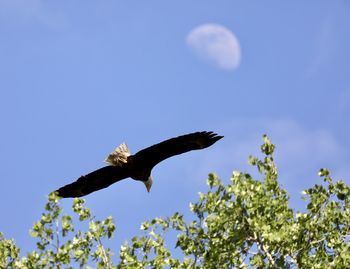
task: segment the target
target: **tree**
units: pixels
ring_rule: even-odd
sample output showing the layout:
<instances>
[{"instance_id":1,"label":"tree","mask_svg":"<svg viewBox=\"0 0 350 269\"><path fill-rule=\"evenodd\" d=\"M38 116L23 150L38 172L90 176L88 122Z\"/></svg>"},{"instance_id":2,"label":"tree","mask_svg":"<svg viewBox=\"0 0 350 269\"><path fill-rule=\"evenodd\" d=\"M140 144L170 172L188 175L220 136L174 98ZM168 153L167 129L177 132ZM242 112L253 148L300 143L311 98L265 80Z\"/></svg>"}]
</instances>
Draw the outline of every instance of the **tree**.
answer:
<instances>
[{"instance_id":1,"label":"tree","mask_svg":"<svg viewBox=\"0 0 350 269\"><path fill-rule=\"evenodd\" d=\"M0 268L83 268L89 265L100 268L252 268L347 268L350 263L350 213L349 198L350 188L342 181L333 181L328 170L322 169L318 172L324 182L304 191L302 196L307 202L307 208L305 212L294 211L288 204L289 197L286 191L277 182L278 173L273 157L275 147L265 135L262 147L263 158L249 157L249 163L258 169L261 179L257 180L247 173L234 172L228 185L224 185L216 175L210 174L207 181L209 188L208 193L200 193L198 201L190 205L194 220L187 221L179 212L168 218L158 218L142 223L143 235L134 237L120 248L118 261L113 263L111 250L104 247L103 242L114 234L115 226L110 216L102 221L95 220L89 209L85 207L83 199L74 199L73 210L82 222L88 222L88 229L84 232L74 230L72 216L62 214L59 199L54 193L50 195L41 219L32 227L31 234L38 239L37 249L20 258L20 250L12 240L6 240L0 233ZM173 254L174 246L167 246L164 234L174 230L177 235L176 246L182 253L182 258L175 258Z\"/></svg>"}]
</instances>

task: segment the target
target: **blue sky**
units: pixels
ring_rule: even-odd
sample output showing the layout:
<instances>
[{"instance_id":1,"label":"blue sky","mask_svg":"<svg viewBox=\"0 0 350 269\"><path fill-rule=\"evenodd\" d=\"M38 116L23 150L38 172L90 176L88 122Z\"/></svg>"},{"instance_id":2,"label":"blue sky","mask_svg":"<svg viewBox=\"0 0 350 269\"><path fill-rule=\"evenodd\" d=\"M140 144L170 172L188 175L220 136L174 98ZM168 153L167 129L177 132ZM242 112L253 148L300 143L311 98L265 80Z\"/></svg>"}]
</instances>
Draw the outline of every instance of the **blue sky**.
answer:
<instances>
[{"instance_id":1,"label":"blue sky","mask_svg":"<svg viewBox=\"0 0 350 269\"><path fill-rule=\"evenodd\" d=\"M198 130L213 130L226 137L209 149L188 153L160 164L153 172L154 184L149 195L142 184L129 179L86 197L87 204L100 219L112 214L118 226L113 246L116 251L121 242L140 232L139 228L142 221L158 216L165 216L177 211L188 213L188 204L197 199L197 192L206 190L206 174L215 172L226 181L233 170L253 171L247 164L248 154L258 154L262 134L267 133L277 145L276 159L280 169L281 183L292 194L291 205L302 210L303 204L299 200L301 190L321 181L316 174L320 167L329 167L337 178L344 178L349 184L350 136L349 120L350 110L350 31L349 2L345 0L323 1L238 1L111 1L78 1L0 0L0 107L1 129L0 139L1 217L0 229L7 238L13 238L24 251L31 249L34 243L27 231L40 216L48 193L84 174L103 166L103 160L111 150L125 141L133 152L168 138ZM240 65L233 69L226 69L199 57L186 40L194 28L207 23L220 25L231 31L238 40L241 52ZM70 199L61 202L65 209L70 208Z\"/></svg>"}]
</instances>

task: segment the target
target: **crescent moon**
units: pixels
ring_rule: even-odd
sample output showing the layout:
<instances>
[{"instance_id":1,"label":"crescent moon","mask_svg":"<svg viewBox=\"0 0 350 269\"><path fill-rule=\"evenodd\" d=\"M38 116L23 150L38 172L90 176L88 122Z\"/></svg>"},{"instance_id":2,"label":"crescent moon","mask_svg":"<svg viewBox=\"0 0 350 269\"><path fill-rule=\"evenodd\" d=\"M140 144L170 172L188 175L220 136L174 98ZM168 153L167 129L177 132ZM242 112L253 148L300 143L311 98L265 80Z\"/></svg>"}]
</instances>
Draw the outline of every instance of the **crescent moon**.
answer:
<instances>
[{"instance_id":1,"label":"crescent moon","mask_svg":"<svg viewBox=\"0 0 350 269\"><path fill-rule=\"evenodd\" d=\"M187 35L186 40L188 45L195 53L198 57L210 63L219 68L227 70L233 70L238 68L241 62L241 50L239 42L237 38L232 31L221 25L209 23L210 24L204 24L196 27Z\"/></svg>"}]
</instances>

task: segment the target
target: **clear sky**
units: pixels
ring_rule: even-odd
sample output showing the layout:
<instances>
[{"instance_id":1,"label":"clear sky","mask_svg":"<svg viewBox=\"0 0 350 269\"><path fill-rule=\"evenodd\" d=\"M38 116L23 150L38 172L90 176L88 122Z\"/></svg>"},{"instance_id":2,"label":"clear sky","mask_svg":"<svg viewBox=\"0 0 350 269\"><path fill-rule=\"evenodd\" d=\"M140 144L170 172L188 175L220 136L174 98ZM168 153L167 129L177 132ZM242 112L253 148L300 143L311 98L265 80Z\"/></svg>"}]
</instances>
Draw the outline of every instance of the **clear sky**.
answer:
<instances>
[{"instance_id":1,"label":"clear sky","mask_svg":"<svg viewBox=\"0 0 350 269\"><path fill-rule=\"evenodd\" d=\"M205 1L201 0L185 1L92 1L0 0L0 183L0 230L9 238L13 238L24 251L31 249L34 243L27 231L40 216L48 193L84 174L103 166L103 160L111 150L125 141L133 152L172 137L195 131L212 130L226 137L212 147L202 151L193 152L162 162L153 172L154 183L150 194L146 192L144 185L129 179L86 197L87 204L100 219L112 215L116 221L117 229L113 247L117 251L121 242L138 233L142 221L159 216L166 216L178 211L188 214L188 204L197 199L197 191L206 191L206 177L209 172L215 172L226 181L234 170L255 171L247 165L248 154L258 154L262 135L266 132L277 146L276 158L281 175L280 182L292 194L291 205L295 208L303 209L300 192L318 182L317 172L320 167L329 167L336 178L343 178L350 184L350 126L350 4L348 0L272 1ZM222 27L231 39L227 40L219 31L208 37L190 36L197 27L208 24ZM67 211L72 204L68 198L61 203Z\"/></svg>"}]
</instances>

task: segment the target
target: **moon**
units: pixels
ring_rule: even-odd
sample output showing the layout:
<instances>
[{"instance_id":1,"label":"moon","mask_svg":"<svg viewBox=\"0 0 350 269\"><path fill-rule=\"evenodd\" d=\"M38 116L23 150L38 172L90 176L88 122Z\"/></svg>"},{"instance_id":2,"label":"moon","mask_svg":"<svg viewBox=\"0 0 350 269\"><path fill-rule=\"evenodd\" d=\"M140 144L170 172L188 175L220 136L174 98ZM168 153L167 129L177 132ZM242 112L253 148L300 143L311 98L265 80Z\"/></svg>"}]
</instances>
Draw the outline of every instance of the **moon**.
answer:
<instances>
[{"instance_id":1,"label":"moon","mask_svg":"<svg viewBox=\"0 0 350 269\"><path fill-rule=\"evenodd\" d=\"M199 25L190 31L186 38L186 43L194 52L198 57L210 63L219 68L227 70L234 70L238 68L240 64L241 60L241 50L240 45L238 40L232 31L223 26L218 24L209 23L207 24Z\"/></svg>"}]
</instances>

